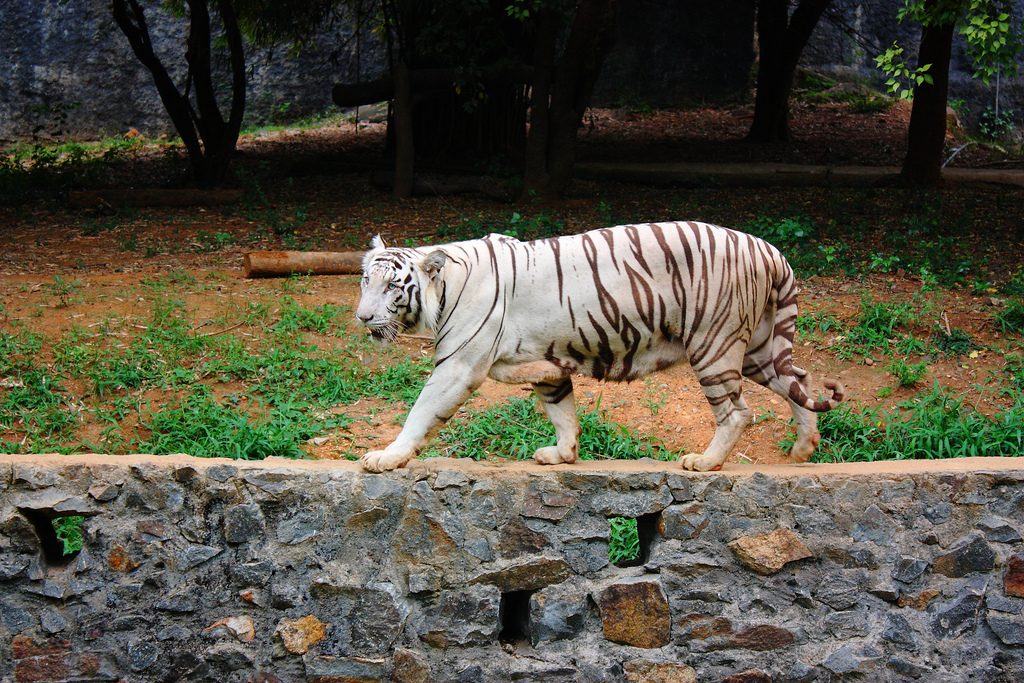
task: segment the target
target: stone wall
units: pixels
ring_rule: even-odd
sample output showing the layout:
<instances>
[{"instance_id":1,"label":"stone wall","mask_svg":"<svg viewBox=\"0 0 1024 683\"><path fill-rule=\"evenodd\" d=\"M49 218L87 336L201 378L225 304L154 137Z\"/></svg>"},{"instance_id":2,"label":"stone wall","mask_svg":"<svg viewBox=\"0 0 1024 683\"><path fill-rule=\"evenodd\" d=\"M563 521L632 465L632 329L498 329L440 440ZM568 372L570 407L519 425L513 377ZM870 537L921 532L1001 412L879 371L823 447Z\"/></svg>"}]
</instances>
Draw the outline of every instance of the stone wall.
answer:
<instances>
[{"instance_id":1,"label":"stone wall","mask_svg":"<svg viewBox=\"0 0 1024 683\"><path fill-rule=\"evenodd\" d=\"M5 0L0 3L0 38L6 59L0 60L0 140L29 139L38 126L41 137L84 138L121 135L133 127L148 135L174 132L154 85L150 72L137 61L126 39L113 21L110 0ZM335 82L379 75L383 61L379 48L368 34L359 43L353 38L353 25L340 22L318 35L310 46L294 55L286 48L246 50L248 73L246 125L283 121L332 109L331 88ZM143 3L154 47L180 88L185 82L184 44L186 23L159 9L159 3ZM226 85L221 107L227 116L230 75L224 62L218 82ZM357 56L357 47L362 47L364 54Z\"/></svg>"},{"instance_id":2,"label":"stone wall","mask_svg":"<svg viewBox=\"0 0 1024 683\"><path fill-rule=\"evenodd\" d=\"M273 461L250 463L166 456L0 456L0 682L55 681L461 681L634 681L1019 681L1024 679L1024 551L1020 533L1024 508L1024 465L1012 459L845 466L739 468L721 473L685 474L664 463L588 463L550 468L431 460L388 475L363 475L353 463ZM609 516L637 517L643 556L632 568L608 565ZM53 547L49 519L72 514L86 516L84 549L68 561Z\"/></svg>"}]
</instances>

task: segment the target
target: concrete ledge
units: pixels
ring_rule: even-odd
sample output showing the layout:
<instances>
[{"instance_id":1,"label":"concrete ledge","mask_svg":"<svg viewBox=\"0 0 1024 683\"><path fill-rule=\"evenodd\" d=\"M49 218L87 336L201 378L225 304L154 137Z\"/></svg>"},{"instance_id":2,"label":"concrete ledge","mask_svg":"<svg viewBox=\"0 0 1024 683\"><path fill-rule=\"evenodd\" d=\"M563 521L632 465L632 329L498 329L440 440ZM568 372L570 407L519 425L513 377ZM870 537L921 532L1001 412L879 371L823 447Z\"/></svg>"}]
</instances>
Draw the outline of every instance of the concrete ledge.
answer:
<instances>
[{"instance_id":1,"label":"concrete ledge","mask_svg":"<svg viewBox=\"0 0 1024 683\"><path fill-rule=\"evenodd\" d=\"M732 464L717 472L687 472L674 463L651 460L582 460L570 465L543 466L530 461L478 461L454 458L430 458L413 460L406 469L382 476L402 476L406 473L430 472L451 469L500 475L502 471L537 474L572 471L613 473L652 472L674 473L694 477L723 475L742 476L759 472L769 476L815 476L934 473L951 472L991 472L1024 470L1024 457L979 457L929 460L888 460L858 463L810 463L770 465ZM164 455L140 454L117 455L101 454L44 454L22 455L0 453L0 465L5 463L53 466L127 466L144 464L170 467L184 465L200 469L229 465L241 469L293 469L299 471L340 471L358 473L364 472L357 462L342 460L300 460L276 457L250 461L225 458L197 458L186 454Z\"/></svg>"},{"instance_id":2,"label":"concrete ledge","mask_svg":"<svg viewBox=\"0 0 1024 683\"><path fill-rule=\"evenodd\" d=\"M184 456L0 455L0 681L158 680L273 681L652 681L1024 680L1024 460L1008 458L729 468L717 473L687 474L671 463L594 461L564 467L428 459L388 475L364 474L354 462L200 459ZM610 517L636 518L642 552L630 566L609 565ZM84 549L64 557L53 536L53 518L84 516Z\"/></svg>"}]
</instances>

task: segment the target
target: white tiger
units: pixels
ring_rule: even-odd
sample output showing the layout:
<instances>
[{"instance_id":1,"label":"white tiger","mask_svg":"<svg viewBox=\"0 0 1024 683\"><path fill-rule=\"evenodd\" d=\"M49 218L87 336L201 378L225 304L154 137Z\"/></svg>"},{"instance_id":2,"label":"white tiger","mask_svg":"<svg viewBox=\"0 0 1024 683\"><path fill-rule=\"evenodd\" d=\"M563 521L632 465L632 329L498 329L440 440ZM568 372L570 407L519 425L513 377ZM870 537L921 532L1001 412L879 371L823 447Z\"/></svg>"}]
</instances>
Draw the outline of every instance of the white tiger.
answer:
<instances>
[{"instance_id":1,"label":"white tiger","mask_svg":"<svg viewBox=\"0 0 1024 683\"><path fill-rule=\"evenodd\" d=\"M377 236L364 258L361 297L355 316L377 340L390 341L403 332L435 335L434 368L397 438L383 450L368 452L360 458L365 470L379 472L401 467L417 454L431 430L448 420L487 376L505 383L531 383L556 431L556 445L540 447L533 456L541 464L573 463L578 457L578 427L571 375L578 372L602 379L628 381L688 359L716 417L716 431L705 451L681 457L683 468L702 471L720 468L753 417L741 394L744 375L789 400L798 435L789 455L800 461L807 460L819 442L816 413L833 409L844 397L839 382L824 381L832 396L824 400L809 399L809 374L791 364L797 288L791 267L775 247L756 237L701 222L670 222L612 227L576 235L526 242L499 235L433 247L387 249Z\"/></svg>"}]
</instances>

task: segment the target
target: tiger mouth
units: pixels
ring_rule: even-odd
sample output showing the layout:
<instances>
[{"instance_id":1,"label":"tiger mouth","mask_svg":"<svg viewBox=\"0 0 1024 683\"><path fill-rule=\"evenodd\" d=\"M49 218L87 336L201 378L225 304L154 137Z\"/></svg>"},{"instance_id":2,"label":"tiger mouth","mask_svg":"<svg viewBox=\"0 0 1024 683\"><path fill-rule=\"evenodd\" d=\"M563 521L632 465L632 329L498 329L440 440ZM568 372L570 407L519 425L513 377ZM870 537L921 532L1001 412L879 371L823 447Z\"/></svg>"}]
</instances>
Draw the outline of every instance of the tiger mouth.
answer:
<instances>
[{"instance_id":1,"label":"tiger mouth","mask_svg":"<svg viewBox=\"0 0 1024 683\"><path fill-rule=\"evenodd\" d=\"M384 324L368 325L369 332L372 339L377 342L393 342L397 337L400 331L399 326L390 322Z\"/></svg>"}]
</instances>

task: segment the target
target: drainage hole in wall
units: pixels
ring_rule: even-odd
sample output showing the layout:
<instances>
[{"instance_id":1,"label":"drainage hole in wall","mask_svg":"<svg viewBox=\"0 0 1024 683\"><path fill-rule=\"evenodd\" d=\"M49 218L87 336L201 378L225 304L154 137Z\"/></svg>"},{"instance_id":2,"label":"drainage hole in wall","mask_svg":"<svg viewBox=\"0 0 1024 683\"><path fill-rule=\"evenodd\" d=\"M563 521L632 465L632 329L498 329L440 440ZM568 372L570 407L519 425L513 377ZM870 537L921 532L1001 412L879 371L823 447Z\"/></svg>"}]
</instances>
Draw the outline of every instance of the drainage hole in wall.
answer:
<instances>
[{"instance_id":1,"label":"drainage hole in wall","mask_svg":"<svg viewBox=\"0 0 1024 683\"><path fill-rule=\"evenodd\" d=\"M530 602L533 591L522 590L502 593L499 610L500 629L499 636L499 641L510 643L528 640L529 636L529 624Z\"/></svg>"},{"instance_id":2,"label":"drainage hole in wall","mask_svg":"<svg viewBox=\"0 0 1024 683\"><path fill-rule=\"evenodd\" d=\"M62 566L66 565L77 556L83 545L82 527L84 520L83 516L75 515L53 516L31 508L21 508L20 511L33 526L39 539L44 559L49 566Z\"/></svg>"},{"instance_id":3,"label":"drainage hole in wall","mask_svg":"<svg viewBox=\"0 0 1024 683\"><path fill-rule=\"evenodd\" d=\"M609 563L621 567L641 566L646 563L650 555L650 550L657 532L659 513L652 513L635 518L621 517L610 517L608 521L610 526L609 543Z\"/></svg>"}]
</instances>

